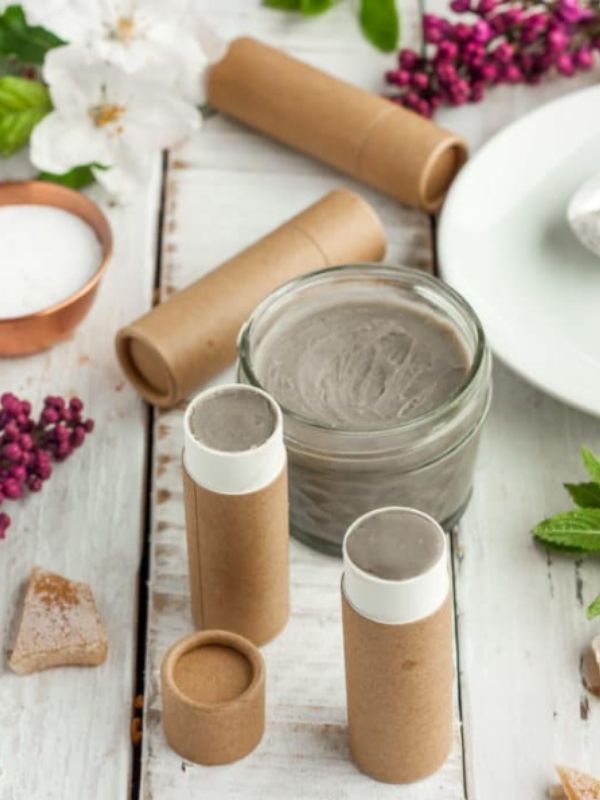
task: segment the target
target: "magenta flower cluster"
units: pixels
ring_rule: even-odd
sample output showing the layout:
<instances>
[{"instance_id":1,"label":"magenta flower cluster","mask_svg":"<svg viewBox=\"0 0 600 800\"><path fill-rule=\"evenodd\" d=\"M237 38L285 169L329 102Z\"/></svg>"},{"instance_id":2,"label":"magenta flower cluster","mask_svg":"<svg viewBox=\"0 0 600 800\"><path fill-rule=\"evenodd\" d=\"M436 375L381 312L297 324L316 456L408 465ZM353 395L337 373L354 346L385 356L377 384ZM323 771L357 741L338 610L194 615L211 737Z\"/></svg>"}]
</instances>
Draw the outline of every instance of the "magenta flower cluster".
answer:
<instances>
[{"instance_id":1,"label":"magenta flower cluster","mask_svg":"<svg viewBox=\"0 0 600 800\"><path fill-rule=\"evenodd\" d=\"M469 14L469 21L452 21L430 14L423 16L425 56L411 49L401 50L398 57L398 68L386 73L386 80L397 89L391 99L425 116L431 116L442 105L458 105L481 100L487 88L496 84L535 83L552 70L569 77L578 71L592 69L600 44L600 9L597 0L588 0L589 5L577 0L551 0L547 2L487 0L452 0L449 7L459 15Z\"/></svg>"},{"instance_id":2,"label":"magenta flower cluster","mask_svg":"<svg viewBox=\"0 0 600 800\"><path fill-rule=\"evenodd\" d=\"M82 445L88 433L93 430L94 421L83 417L84 404L77 396L67 401L61 397L50 396L45 399L43 409L37 422L31 417L32 407L28 401L20 399L10 392L0 396L0 505L6 500L16 500L24 496L27 491L36 492L40 491L44 482L50 478L52 471L52 461L62 461L69 457L75 449ZM8 513L0 512L0 539L4 538L11 521Z\"/></svg>"}]
</instances>

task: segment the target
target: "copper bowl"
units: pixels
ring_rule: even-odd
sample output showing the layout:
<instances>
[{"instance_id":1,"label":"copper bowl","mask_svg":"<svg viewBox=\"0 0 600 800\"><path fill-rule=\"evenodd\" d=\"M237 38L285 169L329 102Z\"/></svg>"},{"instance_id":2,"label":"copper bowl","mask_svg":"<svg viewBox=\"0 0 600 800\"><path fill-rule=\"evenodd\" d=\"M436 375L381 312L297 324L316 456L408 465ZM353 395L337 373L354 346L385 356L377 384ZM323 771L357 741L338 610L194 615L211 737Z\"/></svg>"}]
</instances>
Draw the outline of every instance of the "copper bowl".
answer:
<instances>
[{"instance_id":1,"label":"copper bowl","mask_svg":"<svg viewBox=\"0 0 600 800\"><path fill-rule=\"evenodd\" d=\"M58 341L67 337L86 315L90 308L96 293L100 280L106 269L112 252L112 234L108 221L97 205L83 194L56 184L38 181L0 182L0 205L46 205L65 210L79 217L93 229L101 245L102 259L95 273L79 290L59 302L37 312L18 317L0 319L0 356L15 356L33 353L50 347Z\"/></svg>"}]
</instances>

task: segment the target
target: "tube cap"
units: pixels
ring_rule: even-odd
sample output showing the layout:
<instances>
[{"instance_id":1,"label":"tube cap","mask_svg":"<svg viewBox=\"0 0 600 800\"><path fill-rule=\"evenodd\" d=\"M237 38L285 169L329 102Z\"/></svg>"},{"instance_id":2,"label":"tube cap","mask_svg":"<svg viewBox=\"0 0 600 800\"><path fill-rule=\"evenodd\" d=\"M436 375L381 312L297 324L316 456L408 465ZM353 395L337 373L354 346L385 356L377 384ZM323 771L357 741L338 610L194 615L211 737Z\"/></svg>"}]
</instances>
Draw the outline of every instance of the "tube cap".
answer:
<instances>
[{"instance_id":1,"label":"tube cap","mask_svg":"<svg viewBox=\"0 0 600 800\"><path fill-rule=\"evenodd\" d=\"M168 651L162 663L161 678L163 712L162 719L165 736L170 747L182 757L190 761L206 765L226 764L238 760L253 751L263 737L265 720L265 666L260 652L248 639L229 632L210 630L187 636L175 643Z\"/></svg>"}]
</instances>

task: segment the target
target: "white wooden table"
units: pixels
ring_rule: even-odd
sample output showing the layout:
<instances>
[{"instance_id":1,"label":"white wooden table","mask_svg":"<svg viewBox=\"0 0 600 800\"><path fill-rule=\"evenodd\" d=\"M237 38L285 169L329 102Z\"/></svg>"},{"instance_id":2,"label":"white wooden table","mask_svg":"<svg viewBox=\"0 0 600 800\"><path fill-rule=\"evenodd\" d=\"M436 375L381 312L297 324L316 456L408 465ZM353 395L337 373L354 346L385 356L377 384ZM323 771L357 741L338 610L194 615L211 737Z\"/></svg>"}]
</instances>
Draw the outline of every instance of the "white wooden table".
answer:
<instances>
[{"instance_id":1,"label":"white wooden table","mask_svg":"<svg viewBox=\"0 0 600 800\"><path fill-rule=\"evenodd\" d=\"M227 767L204 768L183 762L165 746L160 723L159 664L168 644L191 629L180 478L181 409L166 413L149 410L122 378L113 353L113 333L151 306L155 287L164 299L333 187L343 185L359 190L380 211L390 240L388 262L429 269L435 268L434 221L216 115L194 140L156 165L136 199L125 207L107 209L116 239L115 256L93 311L73 339L40 356L1 362L2 387L39 402L46 394L77 393L85 399L98 427L85 447L58 470L42 493L11 509L15 521L0 549L0 630L4 649L10 645L15 602L33 563L91 583L108 627L111 648L108 663L99 669L64 669L19 678L3 667L0 676L0 800L155 800L236 798L342 800L353 798L406 798L412 800L532 800L543 797L556 761L600 773L600 704L581 689L579 651L600 626L586 621L583 607L600 591L600 566L551 556L533 544L528 531L539 518L562 509L567 502L560 483L580 473L578 451L582 442L600 451L600 423L541 394L498 364L495 370L495 396L479 459L473 500L453 540L458 670L455 747L446 767L428 781L405 788L376 784L357 772L347 754L339 597L340 562L292 542L292 618L284 634L264 649L268 672L268 727L260 748L241 762ZM359 36L351 3L345 2L323 17L304 21L261 8L258 0L197 0L207 17L226 38L249 32L353 82L378 91L392 58L375 53ZM483 104L440 114L438 120L464 134L474 147L528 109L598 78L598 72L572 81L556 80L532 89L514 87L493 91ZM404 44L418 45L420 12L442 10L446 0L425 0L426 10L411 0L403 0ZM143 747L131 747L130 725L133 696L145 691ZM22 174L20 160L5 166L3 175Z\"/></svg>"}]
</instances>

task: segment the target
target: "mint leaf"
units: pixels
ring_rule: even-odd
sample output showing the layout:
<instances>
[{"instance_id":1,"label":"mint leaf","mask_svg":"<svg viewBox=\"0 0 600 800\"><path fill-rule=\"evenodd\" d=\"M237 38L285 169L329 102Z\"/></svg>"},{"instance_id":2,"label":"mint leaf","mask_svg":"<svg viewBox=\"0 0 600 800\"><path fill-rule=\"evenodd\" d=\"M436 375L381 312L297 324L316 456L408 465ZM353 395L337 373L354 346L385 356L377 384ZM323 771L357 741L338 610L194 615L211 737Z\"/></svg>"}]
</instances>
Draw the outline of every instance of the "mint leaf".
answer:
<instances>
[{"instance_id":1,"label":"mint leaf","mask_svg":"<svg viewBox=\"0 0 600 800\"><path fill-rule=\"evenodd\" d=\"M582 457L587 470L593 480L594 481L600 484L600 462L588 448L584 447L582 449Z\"/></svg>"},{"instance_id":2,"label":"mint leaf","mask_svg":"<svg viewBox=\"0 0 600 800\"><path fill-rule=\"evenodd\" d=\"M22 62L30 64L42 64L48 50L66 44L64 41L50 31L40 26L32 26L28 24L23 8L19 5L9 5L0 16L0 55L15 58Z\"/></svg>"},{"instance_id":3,"label":"mint leaf","mask_svg":"<svg viewBox=\"0 0 600 800\"><path fill-rule=\"evenodd\" d=\"M338 0L301 0L301 11L306 15L314 15L322 13L331 8Z\"/></svg>"},{"instance_id":4,"label":"mint leaf","mask_svg":"<svg viewBox=\"0 0 600 800\"><path fill-rule=\"evenodd\" d=\"M268 7L281 10L296 11L301 11L301 0L263 0L263 5Z\"/></svg>"},{"instance_id":5,"label":"mint leaf","mask_svg":"<svg viewBox=\"0 0 600 800\"><path fill-rule=\"evenodd\" d=\"M0 155L9 156L27 144L34 126L52 109L51 101L47 90L43 82L12 76L5 76L0 79Z\"/></svg>"},{"instance_id":6,"label":"mint leaf","mask_svg":"<svg viewBox=\"0 0 600 800\"><path fill-rule=\"evenodd\" d=\"M564 485L574 502L579 506L583 508L600 508L600 484L593 482L588 482L577 484L566 483Z\"/></svg>"},{"instance_id":7,"label":"mint leaf","mask_svg":"<svg viewBox=\"0 0 600 800\"><path fill-rule=\"evenodd\" d=\"M599 616L600 616L600 594L588 607L586 613L588 619L591 620Z\"/></svg>"},{"instance_id":8,"label":"mint leaf","mask_svg":"<svg viewBox=\"0 0 600 800\"><path fill-rule=\"evenodd\" d=\"M589 508L569 511L557 515L538 524L533 530L533 535L538 539L546 544L555 545L585 552L600 552L600 509Z\"/></svg>"},{"instance_id":9,"label":"mint leaf","mask_svg":"<svg viewBox=\"0 0 600 800\"><path fill-rule=\"evenodd\" d=\"M80 165L73 168L67 172L62 174L57 174L46 172L40 172L36 179L62 185L74 189L80 189L92 184L96 180L94 174L93 169L106 169L102 165L95 163Z\"/></svg>"},{"instance_id":10,"label":"mint leaf","mask_svg":"<svg viewBox=\"0 0 600 800\"><path fill-rule=\"evenodd\" d=\"M366 38L379 49L385 52L391 52L397 48L400 32L399 18L395 0L361 0L360 5L359 18L361 27Z\"/></svg>"}]
</instances>

